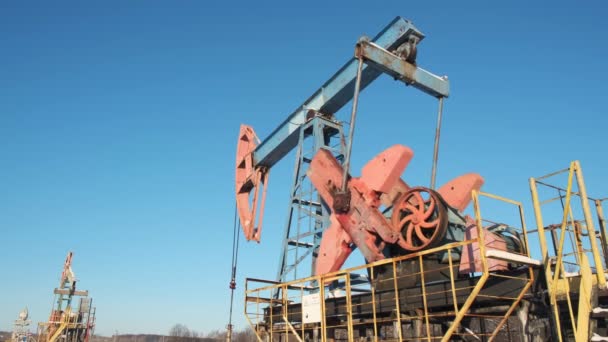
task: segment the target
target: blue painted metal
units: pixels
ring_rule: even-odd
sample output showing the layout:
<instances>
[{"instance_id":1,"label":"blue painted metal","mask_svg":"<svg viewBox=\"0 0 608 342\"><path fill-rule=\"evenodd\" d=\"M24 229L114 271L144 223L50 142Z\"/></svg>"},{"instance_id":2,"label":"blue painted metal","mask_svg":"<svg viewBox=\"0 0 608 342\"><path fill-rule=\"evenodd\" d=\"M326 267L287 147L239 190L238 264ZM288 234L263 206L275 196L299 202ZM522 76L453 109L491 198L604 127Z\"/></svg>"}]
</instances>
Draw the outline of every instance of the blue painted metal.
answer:
<instances>
[{"instance_id":1,"label":"blue painted metal","mask_svg":"<svg viewBox=\"0 0 608 342\"><path fill-rule=\"evenodd\" d=\"M353 58L348 62L267 137L258 146L254 152L254 160L257 166L271 167L297 146L299 139L299 131L308 120L307 115L310 109L325 114L334 114L352 99L357 71L357 59ZM409 21L398 16L371 41L384 49L391 51L403 44L413 35L421 41L425 36ZM383 73L379 69L364 65L362 73L361 86L361 91Z\"/></svg>"},{"instance_id":2,"label":"blue painted metal","mask_svg":"<svg viewBox=\"0 0 608 342\"><path fill-rule=\"evenodd\" d=\"M317 255L323 231L329 224L330 211L306 176L306 172L310 162L319 149L329 150L340 161L344 160L343 132L341 123L319 116L315 116L304 124L299 132L294 171L292 190L290 194L290 199L283 243L277 275L277 281L283 282L309 276L313 274ZM299 265L306 261L311 268L304 274L298 274ZM311 135L314 139L305 139Z\"/></svg>"},{"instance_id":3,"label":"blue painted metal","mask_svg":"<svg viewBox=\"0 0 608 342\"><path fill-rule=\"evenodd\" d=\"M438 98L449 97L449 83L446 77L439 77L404 60L376 44L365 40L361 40L357 45L357 52L364 58L366 63L386 73L394 78L402 81L428 94Z\"/></svg>"}]
</instances>

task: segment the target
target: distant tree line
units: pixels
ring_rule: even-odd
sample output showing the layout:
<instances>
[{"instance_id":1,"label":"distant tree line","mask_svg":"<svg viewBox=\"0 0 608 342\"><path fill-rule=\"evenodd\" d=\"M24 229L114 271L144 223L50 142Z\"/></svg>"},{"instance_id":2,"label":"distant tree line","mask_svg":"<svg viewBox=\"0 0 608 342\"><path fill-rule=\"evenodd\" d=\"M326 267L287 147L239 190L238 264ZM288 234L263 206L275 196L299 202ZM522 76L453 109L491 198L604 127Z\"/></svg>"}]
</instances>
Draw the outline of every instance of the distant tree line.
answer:
<instances>
[{"instance_id":1,"label":"distant tree line","mask_svg":"<svg viewBox=\"0 0 608 342\"><path fill-rule=\"evenodd\" d=\"M169 331L168 336L149 334L119 334L117 333L110 337L95 335L91 337L91 342L226 342L227 331L215 330L206 334L195 331L182 324L175 324ZM233 332L232 342L258 342L253 329L247 328L242 330ZM10 335L7 334L6 342L10 341ZM0 342L3 342L1 338Z\"/></svg>"},{"instance_id":2,"label":"distant tree line","mask_svg":"<svg viewBox=\"0 0 608 342\"><path fill-rule=\"evenodd\" d=\"M203 334L196 331L188 329L188 327L182 324L176 324L169 330L169 340L164 342L209 342L226 341L227 333L225 330L221 331L217 330L212 331L207 334ZM256 342L257 339L252 329L248 327L240 331L233 331L232 336L232 342Z\"/></svg>"}]
</instances>

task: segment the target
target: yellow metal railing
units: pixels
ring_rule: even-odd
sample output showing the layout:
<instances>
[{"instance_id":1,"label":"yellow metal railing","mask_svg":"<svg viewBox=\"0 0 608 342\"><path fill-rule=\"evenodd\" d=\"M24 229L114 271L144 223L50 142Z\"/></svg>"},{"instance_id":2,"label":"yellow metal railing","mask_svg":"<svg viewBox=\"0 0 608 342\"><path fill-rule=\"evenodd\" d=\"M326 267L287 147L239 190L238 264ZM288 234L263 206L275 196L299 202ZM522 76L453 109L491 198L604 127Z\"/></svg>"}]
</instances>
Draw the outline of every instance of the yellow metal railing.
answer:
<instances>
[{"instance_id":1,"label":"yellow metal railing","mask_svg":"<svg viewBox=\"0 0 608 342\"><path fill-rule=\"evenodd\" d=\"M374 341L382 340L405 341L449 341L456 336L471 336L491 340L512 330L509 318L528 291L534 280L534 272L529 264L518 264L515 272L495 272L489 269L489 259L497 257L487 254L493 248L485 244L484 234L492 234L481 228L486 221L482 219L480 211L480 197L517 206L519 219L517 230L523 238L520 256L530 259L524 216L521 203L486 193L473 192L476 227L476 237L411 254L384 260L328 274L320 275L283 283L253 279L246 279L245 298L245 316L260 342L283 341L353 341L363 338ZM464 275L460 269L460 256L463 249L473 247L481 268ZM503 288L499 285L507 282L511 285ZM367 276L361 281L362 275Z\"/></svg>"},{"instance_id":2,"label":"yellow metal railing","mask_svg":"<svg viewBox=\"0 0 608 342\"><path fill-rule=\"evenodd\" d=\"M81 321L81 317L77 313L73 313L71 307L67 307L55 320L51 319L49 322L39 323L38 332L39 337L38 341L47 342L54 342L60 340L61 336L71 329L82 329L86 328L86 324Z\"/></svg>"},{"instance_id":3,"label":"yellow metal railing","mask_svg":"<svg viewBox=\"0 0 608 342\"><path fill-rule=\"evenodd\" d=\"M596 302L592 295L594 286L606 288L606 260L608 253L605 222L603 216L602 201L588 197L581 167L579 161L572 161L568 168L540 177L530 179L530 186L535 213L538 237L540 245L554 321L559 341L564 341L563 329L571 329L576 341L589 341L589 332L590 314ZM594 202L599 226L599 236L595 229L590 200ZM560 217L560 222L545 226L545 217ZM568 319L564 321L559 313L562 306L568 309ZM555 182L566 182L565 188L555 184ZM573 293L577 293L578 301L572 299ZM557 197L546 196L557 191ZM551 241L552 252L547 241ZM576 310L573 305L578 302ZM597 245L601 245L602 253Z\"/></svg>"}]
</instances>

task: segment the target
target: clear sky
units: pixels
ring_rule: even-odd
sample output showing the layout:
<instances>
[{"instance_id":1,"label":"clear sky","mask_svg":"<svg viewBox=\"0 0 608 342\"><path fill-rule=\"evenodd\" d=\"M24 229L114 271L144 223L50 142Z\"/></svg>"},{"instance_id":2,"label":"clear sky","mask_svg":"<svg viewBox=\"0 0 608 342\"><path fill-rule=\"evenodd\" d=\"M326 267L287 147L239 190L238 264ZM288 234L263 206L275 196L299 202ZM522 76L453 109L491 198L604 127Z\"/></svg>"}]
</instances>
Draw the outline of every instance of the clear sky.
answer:
<instances>
[{"instance_id":1,"label":"clear sky","mask_svg":"<svg viewBox=\"0 0 608 342\"><path fill-rule=\"evenodd\" d=\"M591 196L607 195L606 170L606 113L607 2L459 2L365 1L237 2L188 1L4 2L0 4L0 269L0 330L10 330L19 311L27 304L34 322L46 320L66 252L74 250L74 267L81 288L90 290L98 310L98 333L166 333L175 322L206 333L227 324L234 197L234 156L239 123L249 123L263 139L352 55L354 44L361 34L373 36L397 15L411 19L427 37L419 46L418 63L423 68L450 78L452 93L446 102L438 178L439 185L462 173L476 171L486 178L485 190L524 201L530 222L532 218L527 178L563 168L573 159L581 159ZM416 154L404 177L410 184L429 185L436 106L435 100L384 76L362 93L353 154L353 173L383 148L399 143L412 147ZM290 156L272 170L262 244L242 244L239 266L236 317L237 328L242 328L243 277L275 278L293 163Z\"/></svg>"}]
</instances>

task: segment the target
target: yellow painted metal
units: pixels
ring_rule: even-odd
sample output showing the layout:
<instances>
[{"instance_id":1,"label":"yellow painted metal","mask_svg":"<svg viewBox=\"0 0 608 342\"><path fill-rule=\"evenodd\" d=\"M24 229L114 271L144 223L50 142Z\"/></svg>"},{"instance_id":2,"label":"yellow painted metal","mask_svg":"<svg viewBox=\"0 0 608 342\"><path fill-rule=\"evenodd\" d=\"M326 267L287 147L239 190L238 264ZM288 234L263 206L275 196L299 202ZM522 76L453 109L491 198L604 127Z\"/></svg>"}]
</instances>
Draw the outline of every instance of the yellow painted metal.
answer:
<instances>
[{"instance_id":1,"label":"yellow painted metal","mask_svg":"<svg viewBox=\"0 0 608 342\"><path fill-rule=\"evenodd\" d=\"M425 280L424 273L424 268L422 256L419 256L420 273L421 279L421 286L423 299L424 313L425 320L427 333L427 340L431 342L431 334L430 330L429 317L427 303L427 297Z\"/></svg>"},{"instance_id":2,"label":"yellow painted metal","mask_svg":"<svg viewBox=\"0 0 608 342\"><path fill-rule=\"evenodd\" d=\"M521 207L521 202L490 193L485 192L481 191L478 191L477 194L478 198L480 196L491 198L500 201L504 202L517 206Z\"/></svg>"},{"instance_id":3,"label":"yellow painted metal","mask_svg":"<svg viewBox=\"0 0 608 342\"><path fill-rule=\"evenodd\" d=\"M286 299L286 290L285 292L286 287L283 287L282 292L281 290L282 308L281 313L282 317L283 317L287 316L288 308L288 302ZM289 339L288 328L287 324L285 324L283 333L285 338L280 340L288 341ZM271 314L272 316L272 311Z\"/></svg>"},{"instance_id":4,"label":"yellow painted metal","mask_svg":"<svg viewBox=\"0 0 608 342\"><path fill-rule=\"evenodd\" d=\"M563 255L564 257L563 249L568 223L568 217L571 209L572 186L575 168L573 163L571 163L569 168L564 208L562 218L561 228L557 254L557 259L551 283L551 288L549 292L551 297L551 303L554 307L555 321L560 321L559 311L559 307L557 303L556 292L557 281L561 274L561 271L563 267ZM566 298L570 319L572 323L572 328L576 336L577 333L577 327L575 323L575 317L571 299L570 296L570 290L568 287ZM567 282L565 286L569 286Z\"/></svg>"},{"instance_id":5,"label":"yellow painted metal","mask_svg":"<svg viewBox=\"0 0 608 342\"><path fill-rule=\"evenodd\" d=\"M282 296L283 300L282 307L282 317L285 324L285 341L289 341L289 331L293 332L292 333L299 342L303 342L296 330L290 322L288 318L288 293L287 288L285 285L282 290ZM270 314L272 315L272 311Z\"/></svg>"},{"instance_id":6,"label":"yellow painted metal","mask_svg":"<svg viewBox=\"0 0 608 342\"><path fill-rule=\"evenodd\" d=\"M68 326L70 322L71 310L72 309L68 306L64 312L62 317L61 318L61 322L55 331L50 337L47 341L50 342L54 342L58 340L62 333Z\"/></svg>"},{"instance_id":7,"label":"yellow painted metal","mask_svg":"<svg viewBox=\"0 0 608 342\"><path fill-rule=\"evenodd\" d=\"M529 277L526 283L518 296L516 300L514 300L509 309L495 329L490 338L489 341L493 341L493 340L497 335L501 327L506 323L508 319L515 309L523 299L523 298L529 289L532 285L534 281L534 274L533 270L529 267Z\"/></svg>"},{"instance_id":8,"label":"yellow painted metal","mask_svg":"<svg viewBox=\"0 0 608 342\"><path fill-rule=\"evenodd\" d=\"M516 300L514 300L509 309L505 314L503 318L497 326L492 334L489 339L489 341L493 341L493 340L499 332L501 327L505 324L512 313L522 300L528 290L531 286L534 280L534 276L531 267L529 270L529 277L527 282L522 290L518 296Z\"/></svg>"},{"instance_id":9,"label":"yellow painted metal","mask_svg":"<svg viewBox=\"0 0 608 342\"><path fill-rule=\"evenodd\" d=\"M259 342L263 342L258 330L255 325L251 320L249 316L249 314L247 310L248 308L248 296L249 292L248 287L248 281L246 281L245 284L245 300L244 311L244 315L249 325L254 332L258 341Z\"/></svg>"},{"instance_id":10,"label":"yellow painted metal","mask_svg":"<svg viewBox=\"0 0 608 342\"><path fill-rule=\"evenodd\" d=\"M546 281L550 284L551 275L550 268L551 270L550 260L547 247L547 244L544 226L538 193L536 181L533 177L529 179L531 193L533 202L533 206L535 214L536 223L539 239L542 257L545 269L547 273ZM560 339L561 342L561 336Z\"/></svg>"},{"instance_id":11,"label":"yellow painted metal","mask_svg":"<svg viewBox=\"0 0 608 342\"><path fill-rule=\"evenodd\" d=\"M597 245L596 233L595 230L588 200L587 192L583 176L582 169L578 160L573 162L577 175L578 189L581 195L581 202L588 232L593 256L596 268L596 274L600 288L606 288L606 280L603 263L602 263Z\"/></svg>"},{"instance_id":12,"label":"yellow painted metal","mask_svg":"<svg viewBox=\"0 0 608 342\"><path fill-rule=\"evenodd\" d=\"M261 300L258 299L256 302L256 313L259 312L260 312L260 306ZM271 301L272 303L272 298ZM271 316L272 318L272 313ZM259 320L259 317L258 318ZM258 328L259 330L259 327Z\"/></svg>"},{"instance_id":13,"label":"yellow painted metal","mask_svg":"<svg viewBox=\"0 0 608 342\"><path fill-rule=\"evenodd\" d=\"M454 320L441 340L443 342L449 341L467 312L473 303L488 279L489 275L487 262L485 254L484 238L480 213L479 206L478 192L473 189L472 196L474 205L475 217L477 225L477 240L479 241L478 245L480 253L480 257L482 262L482 275L473 289L470 295L457 313Z\"/></svg>"},{"instance_id":14,"label":"yellow painted metal","mask_svg":"<svg viewBox=\"0 0 608 342\"><path fill-rule=\"evenodd\" d=\"M606 260L608 257L608 233L606 229L606 223L603 212L602 200L595 200L596 211L598 218L598 223L601 236L602 244L602 248L604 251L604 264L608 266L608 260Z\"/></svg>"},{"instance_id":15,"label":"yellow painted metal","mask_svg":"<svg viewBox=\"0 0 608 342\"><path fill-rule=\"evenodd\" d=\"M450 276L451 288L452 296L454 307L454 312L458 312L458 304L456 294L456 289L454 280L453 263L451 249L448 249L448 257Z\"/></svg>"},{"instance_id":16,"label":"yellow painted metal","mask_svg":"<svg viewBox=\"0 0 608 342\"><path fill-rule=\"evenodd\" d=\"M77 314L72 314L72 308L69 304L58 318L49 320L48 322L40 323L38 325L39 342L55 342L65 338L64 334L70 334L70 331L76 329L82 329L86 327L86 325L80 321L80 316ZM75 337L71 336L69 337L72 339Z\"/></svg>"},{"instance_id":17,"label":"yellow painted metal","mask_svg":"<svg viewBox=\"0 0 608 342\"><path fill-rule=\"evenodd\" d=\"M482 272L486 275L488 272L488 266L486 254L485 237L485 232L483 228L479 199L479 195L477 191L473 190L472 193L475 215L476 223L477 227L479 252L482 265Z\"/></svg>"},{"instance_id":18,"label":"yellow painted metal","mask_svg":"<svg viewBox=\"0 0 608 342\"><path fill-rule=\"evenodd\" d=\"M589 341L589 326L590 316L592 308L591 309L592 278L591 268L589 264L587 256L583 253L581 255L581 280L579 288L579 295L577 321L576 341Z\"/></svg>"},{"instance_id":19,"label":"yellow painted metal","mask_svg":"<svg viewBox=\"0 0 608 342\"><path fill-rule=\"evenodd\" d=\"M539 181L542 180L555 176L562 173L569 172L570 172L570 168L566 168L559 170L537 178Z\"/></svg>"},{"instance_id":20,"label":"yellow painted metal","mask_svg":"<svg viewBox=\"0 0 608 342\"><path fill-rule=\"evenodd\" d=\"M271 311L269 316L270 320L270 331L266 332L269 334L269 338L270 342L273 342L274 338L274 335L272 329L274 322L274 315L272 311ZM272 304L268 307L272 310Z\"/></svg>"},{"instance_id":21,"label":"yellow painted metal","mask_svg":"<svg viewBox=\"0 0 608 342\"><path fill-rule=\"evenodd\" d=\"M351 283L350 274L346 272L345 277L345 285L347 305L346 304L347 318L347 325L348 323L347 329L349 340L350 341L354 341L353 323L352 316L352 306L351 287Z\"/></svg>"},{"instance_id":22,"label":"yellow painted metal","mask_svg":"<svg viewBox=\"0 0 608 342\"><path fill-rule=\"evenodd\" d=\"M319 282L322 280L326 283L340 279L341 275L347 272L353 272L363 270L374 267L380 266L411 259L416 258L421 255L423 256L437 253L471 244L478 241L478 237L474 239L451 243L430 249L398 257L386 259L347 269L321 275L312 276L282 283L280 285L285 285L288 287L295 287L300 288L302 283L307 283L312 281ZM277 288L278 284L273 284L251 290L257 293L264 291L273 290ZM247 278L246 282L253 281L255 280Z\"/></svg>"},{"instance_id":23,"label":"yellow painted metal","mask_svg":"<svg viewBox=\"0 0 608 342\"><path fill-rule=\"evenodd\" d=\"M305 324L302 320L301 325L301 331L302 335L300 336L304 336L305 332ZM304 294L304 290L302 287L300 290L300 298L303 298ZM303 312L302 314L304 314Z\"/></svg>"},{"instance_id":24,"label":"yellow painted metal","mask_svg":"<svg viewBox=\"0 0 608 342\"><path fill-rule=\"evenodd\" d=\"M376 298L375 289L375 268L371 267L373 268L370 268L370 272L371 278L370 276L372 287L371 285L372 305L373 329L374 329L374 342L378 340L378 336L376 310L376 303L375 296Z\"/></svg>"},{"instance_id":25,"label":"yellow painted metal","mask_svg":"<svg viewBox=\"0 0 608 342\"><path fill-rule=\"evenodd\" d=\"M568 312L570 317L570 321L572 322L572 326L574 334L576 335L577 330L576 321L576 317L575 317L571 298L570 294L571 294L570 286L569 282L565 282L566 292L564 293L566 293L565 297L568 308ZM556 303L555 307L558 307L557 302L557 296L555 299ZM558 293L555 289L553 293ZM558 282L554 282L554 284L558 284Z\"/></svg>"},{"instance_id":26,"label":"yellow painted metal","mask_svg":"<svg viewBox=\"0 0 608 342\"><path fill-rule=\"evenodd\" d=\"M602 244L603 258L597 245L597 237L591 214L589 200L593 200L588 197L581 166L579 161L572 161L567 169L556 172L537 179L546 179L563 172L568 171L568 183L566 189L543 182L538 182L535 178L530 178L530 184L543 260L545 267L547 285L558 339L562 342L559 308L560 303L566 302L576 342L588 341L589 335L589 322L592 303L591 293L594 287L606 288L605 265L608 247L605 243L607 235L603 221L603 214L600 202L594 199L599 222L599 227ZM557 190L562 198L561 191L565 192L565 203L563 207L560 236L552 235L556 246L555 256L556 260L554 269L552 269L552 259L548 253L542 216L542 204L549 201L540 202L538 194L538 184ZM580 275L574 277L565 277L564 257L574 255ZM573 196L579 197L585 224L584 227L577 221L572 208ZM565 254L564 247L565 238L567 232L574 235L570 240L573 252ZM593 260L593 266L584 249L583 237L588 236ZM571 297L573 290L578 291L578 307L576 316ZM577 191L573 191L574 178L576 178ZM582 230L587 228L587 234ZM593 269L597 270L594 275Z\"/></svg>"},{"instance_id":27,"label":"yellow painted metal","mask_svg":"<svg viewBox=\"0 0 608 342\"><path fill-rule=\"evenodd\" d=\"M323 280L317 284L321 284L319 287L321 310L321 333L322 339L321 337L322 342L327 342L326 329L326 321L325 319L326 315L325 294L325 288ZM317 278L321 278L323 277L319 277Z\"/></svg>"},{"instance_id":28,"label":"yellow painted metal","mask_svg":"<svg viewBox=\"0 0 608 342\"><path fill-rule=\"evenodd\" d=\"M572 225L572 231L568 230L570 233L574 232L574 238L570 237L571 241L573 252L572 254L575 256L576 262L579 266L581 264L580 255L584 250L581 237L582 233L581 228L579 222L575 221L573 212L571 206L569 209L570 224Z\"/></svg>"},{"instance_id":29,"label":"yellow painted metal","mask_svg":"<svg viewBox=\"0 0 608 342\"><path fill-rule=\"evenodd\" d=\"M396 315L397 315L398 333L399 341L403 341L402 332L401 320L400 305L399 292L397 278L396 267L397 269L396 263L393 259L392 265L393 273L393 278L395 295Z\"/></svg>"},{"instance_id":30,"label":"yellow painted metal","mask_svg":"<svg viewBox=\"0 0 608 342\"><path fill-rule=\"evenodd\" d=\"M528 290L532 285L534 281L534 273L532 268L528 268L529 275L526 283L516 299L512 304L507 312L490 337L488 341L493 341L497 335L501 327L505 324L512 313L522 300ZM530 257L530 254L527 236L527 231L526 227L524 214L523 209L523 205L519 202L513 201L508 202L517 205L520 216L520 222L522 230L524 237L524 244L526 247L526 256Z\"/></svg>"},{"instance_id":31,"label":"yellow painted metal","mask_svg":"<svg viewBox=\"0 0 608 342\"><path fill-rule=\"evenodd\" d=\"M321 319L321 342L329 342L328 332L342 329L347 332L349 341L354 341L354 326L363 322L354 323L354 311L352 294L354 290L350 274L356 271L367 270L371 280L371 303L359 303L355 305L371 304L374 330L374 341L378 341L379 323L386 324L392 322L396 325L395 338L404 341L403 320L422 322L426 325L426 336L422 336L422 330L420 326L414 330L416 335L415 340L436 340L449 341L459 329L459 325L465 317L495 318L501 321L492 334L479 333L479 336L494 338L522 299L533 280L532 269L527 277L514 277L489 273L487 256L479 202L480 195L517 205L520 211L523 239L526 253L529 257L525 224L521 203L497 196L474 192L473 197L477 235L475 239L445 245L428 250L368 264L349 269L283 283L275 283L251 290L246 279L246 301L256 301L268 306L275 305L272 301L260 302L265 298L261 294L275 293L278 288L284 295L278 300L282 305L282 321L277 323L278 334L295 334L298 341L304 339L306 330L316 329L314 325L306 325L297 317L298 313L287 308L302 300L305 289L318 291L320 295ZM478 247L482 272L475 285L456 288L454 280L459 276L455 270L454 254L451 250L475 243ZM375 290L377 279L376 266L392 266L392 278L385 279L394 289L395 318L378 318L377 311L378 303ZM345 322L337 325L328 326L325 296L326 287L334 280L343 280L345 284L345 307L341 308L346 313ZM416 316L408 316L402 313L400 302L399 279L401 277L420 277L420 300L423 307L415 308ZM491 296L481 292L491 276L507 278L527 282L516 296ZM487 315L469 312L476 299L481 297L498 299L502 301L509 300L511 305L505 315ZM450 297L449 291L454 304L454 312L430 312L427 297L443 293ZM439 291L428 292L426 277L429 272L442 272L449 273L449 287ZM433 336L432 320L440 317L455 317L444 336ZM425 270L424 256L439 253L447 256L446 262L449 266ZM415 262L420 271L397 275L398 262ZM259 341L273 340L272 310L270 308L270 324L266 336L256 328L256 335ZM294 298L288 297L289 289L298 291ZM302 324L301 329L295 329L293 322ZM467 293L463 303L457 299ZM255 328L255 323L248 318L249 324ZM265 282L251 278L251 282ZM313 288L304 284L315 284ZM264 313L258 315L265 317ZM263 323L262 319L257 323Z\"/></svg>"},{"instance_id":32,"label":"yellow painted metal","mask_svg":"<svg viewBox=\"0 0 608 342\"><path fill-rule=\"evenodd\" d=\"M551 268L551 259L548 253L546 237L542 215L542 211L539 199L537 184L535 178L530 178L529 180L537 228L541 251L545 273L545 277L549 294L551 306L553 310L553 320L556 328L557 336L556 336L559 342L564 341L561 332L561 322L559 318L559 309L556 302L556 292L553 284L553 280Z\"/></svg>"},{"instance_id":33,"label":"yellow painted metal","mask_svg":"<svg viewBox=\"0 0 608 342\"><path fill-rule=\"evenodd\" d=\"M518 206L520 217L520 223L522 228L524 240L524 244L526 247L526 256L531 257L530 252L529 244L528 235L527 229L524 217L524 213L523 206L520 202Z\"/></svg>"},{"instance_id":34,"label":"yellow painted metal","mask_svg":"<svg viewBox=\"0 0 608 342\"><path fill-rule=\"evenodd\" d=\"M568 175L567 192L566 194L563 215L562 219L560 236L558 246L556 266L553 276L552 281L553 287L552 292L555 292L555 285L560 275L561 270L563 262L563 248L566 234L567 222L569 211L571 199L571 193L573 176L573 172L574 165L571 164L571 170Z\"/></svg>"},{"instance_id":35,"label":"yellow painted metal","mask_svg":"<svg viewBox=\"0 0 608 342\"><path fill-rule=\"evenodd\" d=\"M572 210L570 210L570 216L573 223L574 239L574 243L575 247L573 249L577 252L573 253L575 255L577 264L582 268L584 267L582 263L581 256L584 252L584 248L582 240L583 230L581 226L580 222L574 221L573 217ZM590 267L588 263L587 262L587 267Z\"/></svg>"},{"instance_id":36,"label":"yellow painted metal","mask_svg":"<svg viewBox=\"0 0 608 342\"><path fill-rule=\"evenodd\" d=\"M570 291L570 288L580 286L581 276L574 276L576 277L571 277L559 279L557 285L556 292L556 296L558 300L565 300ZM592 276L591 280L592 288L598 286L596 277ZM588 261L590 259L587 259L587 263Z\"/></svg>"},{"instance_id":37,"label":"yellow painted metal","mask_svg":"<svg viewBox=\"0 0 608 342\"><path fill-rule=\"evenodd\" d=\"M61 334L66 328L68 324L67 322L62 322L54 333L48 340L48 342L54 342L58 339Z\"/></svg>"},{"instance_id":38,"label":"yellow painted metal","mask_svg":"<svg viewBox=\"0 0 608 342\"><path fill-rule=\"evenodd\" d=\"M568 172L568 184L566 190L566 202L564 205L564 209L562 217L561 229L557 252L557 260L555 266L555 270L552 281L552 289L550 293L556 294L557 279L559 279L560 273L563 267L564 247L564 243L566 235L566 231L568 226L568 216L570 213L570 203L572 196L572 179L574 175L574 166L571 162L570 167L570 172ZM575 335L577 334L577 329L572 302L570 298L570 288L566 293L566 301L568 305L568 311L570 318L571 325ZM560 320L558 306L556 297L552 297L551 301L558 311L555 321ZM566 283L567 287L568 283Z\"/></svg>"}]
</instances>

